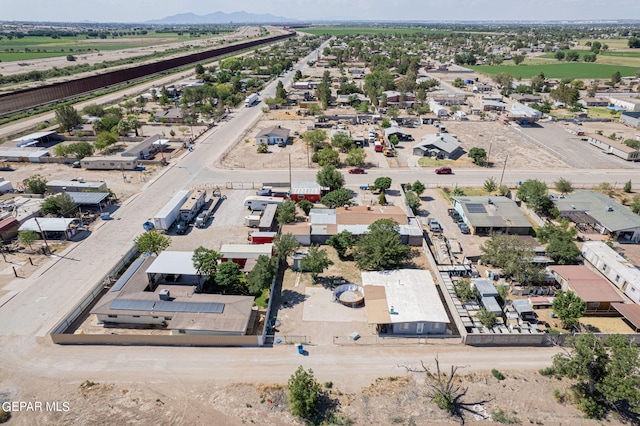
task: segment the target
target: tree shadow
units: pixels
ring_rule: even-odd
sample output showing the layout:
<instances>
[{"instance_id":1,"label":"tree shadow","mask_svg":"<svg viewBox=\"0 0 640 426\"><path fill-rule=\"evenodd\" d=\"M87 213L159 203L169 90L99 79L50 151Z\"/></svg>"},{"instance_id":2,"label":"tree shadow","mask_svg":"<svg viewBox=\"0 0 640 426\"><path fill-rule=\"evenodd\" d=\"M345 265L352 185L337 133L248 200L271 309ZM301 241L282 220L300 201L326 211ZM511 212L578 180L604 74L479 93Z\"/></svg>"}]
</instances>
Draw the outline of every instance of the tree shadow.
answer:
<instances>
[{"instance_id":1,"label":"tree shadow","mask_svg":"<svg viewBox=\"0 0 640 426\"><path fill-rule=\"evenodd\" d=\"M314 283L315 284L320 284L323 288L327 289L332 290L338 286L343 284L347 284L350 282L341 276L336 276L332 275L330 276L322 277L318 277Z\"/></svg>"},{"instance_id":2,"label":"tree shadow","mask_svg":"<svg viewBox=\"0 0 640 426\"><path fill-rule=\"evenodd\" d=\"M291 308L305 301L307 297L306 295L292 290L286 289L281 292L280 297L280 308L283 309Z\"/></svg>"}]
</instances>

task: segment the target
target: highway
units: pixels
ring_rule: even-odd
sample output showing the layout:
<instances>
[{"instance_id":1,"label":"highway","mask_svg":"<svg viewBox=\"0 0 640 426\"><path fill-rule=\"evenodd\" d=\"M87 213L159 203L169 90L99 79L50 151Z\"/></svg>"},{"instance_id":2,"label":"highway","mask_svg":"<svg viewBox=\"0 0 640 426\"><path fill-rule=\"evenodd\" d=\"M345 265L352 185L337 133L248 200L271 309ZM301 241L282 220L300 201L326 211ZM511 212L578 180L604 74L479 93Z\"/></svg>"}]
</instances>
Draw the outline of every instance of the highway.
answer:
<instances>
[{"instance_id":1,"label":"highway","mask_svg":"<svg viewBox=\"0 0 640 426\"><path fill-rule=\"evenodd\" d=\"M174 161L136 195L125 202L113 215L114 220L102 222L87 239L77 244L27 279L17 279L8 286L11 298L3 297L0 309L0 369L35 378L72 381L88 379L117 383L140 382L150 379L172 383L172 376L162 375L167 370L184 380L223 383L237 382L285 382L297 364L308 367L339 384L341 389L354 390L381 376L398 375L398 364L416 364L421 359L432 359L437 352L446 363L470 364L472 370L490 369L498 366L502 369L537 369L548 365L557 348L472 348L460 345L433 344L407 347L311 347L311 356L302 358L290 347L260 348L200 348L55 346L46 334L110 269L131 246L133 238L142 231L141 224L152 217L177 191L201 183L288 181L288 171L215 169L215 161L257 121L262 113L260 104L249 108L238 108L230 119L207 132L195 146L195 150ZM430 185L477 185L489 176L500 177L500 170L465 170L449 176L435 175L432 170L412 169L388 169L363 175L346 175L348 185L370 184L376 176L387 175L399 183L419 179ZM596 184L604 181L621 183L629 179L640 183L640 172L625 170L511 170L506 168L503 181L512 184L520 180L536 178L551 182L561 176L579 184ZM293 171L296 179L314 181L315 171L301 168ZM261 94L261 99L275 94L275 80ZM284 78L286 84L293 77L290 71Z\"/></svg>"}]
</instances>

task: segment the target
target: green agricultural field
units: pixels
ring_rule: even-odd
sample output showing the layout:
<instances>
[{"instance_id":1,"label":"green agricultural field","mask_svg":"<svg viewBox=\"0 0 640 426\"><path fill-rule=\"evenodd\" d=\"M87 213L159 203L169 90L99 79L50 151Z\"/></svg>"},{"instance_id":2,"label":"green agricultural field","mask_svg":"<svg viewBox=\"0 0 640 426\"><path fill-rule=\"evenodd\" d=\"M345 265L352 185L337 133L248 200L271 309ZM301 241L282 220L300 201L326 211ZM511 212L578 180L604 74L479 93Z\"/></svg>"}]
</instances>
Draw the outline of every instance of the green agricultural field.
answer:
<instances>
[{"instance_id":1,"label":"green agricultural field","mask_svg":"<svg viewBox=\"0 0 640 426\"><path fill-rule=\"evenodd\" d=\"M506 65L494 66L468 66L475 71L489 76L501 73L507 73L517 79L528 79L543 72L546 78L552 78L561 79L565 78L578 79L609 79L617 70L624 76L634 76L638 70L639 67L610 65L591 63L572 62L574 63L566 63L511 66Z\"/></svg>"},{"instance_id":2,"label":"green agricultural field","mask_svg":"<svg viewBox=\"0 0 640 426\"><path fill-rule=\"evenodd\" d=\"M22 38L12 38L11 40L6 37L0 38L0 60L4 62L20 60L26 60L57 56L65 56L69 54L78 55L89 51L106 50L120 50L130 48L151 46L195 39L188 36L179 36L174 33L158 34L152 33L147 35L129 36L103 39L95 38L88 38L84 35L72 37L64 37L56 39L42 36L26 36Z\"/></svg>"},{"instance_id":3,"label":"green agricultural field","mask_svg":"<svg viewBox=\"0 0 640 426\"><path fill-rule=\"evenodd\" d=\"M0 51L0 61L5 62L19 61L52 57L61 56L65 56L71 53L63 52L4 52ZM74 56L77 56L78 54L74 52Z\"/></svg>"},{"instance_id":4,"label":"green agricultural field","mask_svg":"<svg viewBox=\"0 0 640 426\"><path fill-rule=\"evenodd\" d=\"M451 31L434 31L423 28L387 28L365 27L315 27L311 28L296 29L297 31L317 35L341 36L346 35L350 36L370 34L374 35L379 34L412 34L420 32L437 33L451 33Z\"/></svg>"}]
</instances>

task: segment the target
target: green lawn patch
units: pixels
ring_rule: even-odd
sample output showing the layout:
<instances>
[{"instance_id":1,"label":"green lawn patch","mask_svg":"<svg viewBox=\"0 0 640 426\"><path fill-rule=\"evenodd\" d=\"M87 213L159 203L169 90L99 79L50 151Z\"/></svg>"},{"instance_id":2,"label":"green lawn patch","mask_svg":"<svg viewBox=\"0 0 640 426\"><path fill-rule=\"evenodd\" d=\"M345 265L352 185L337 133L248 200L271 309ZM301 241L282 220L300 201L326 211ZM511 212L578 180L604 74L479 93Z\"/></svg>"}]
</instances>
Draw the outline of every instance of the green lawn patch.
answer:
<instances>
[{"instance_id":1,"label":"green lawn patch","mask_svg":"<svg viewBox=\"0 0 640 426\"><path fill-rule=\"evenodd\" d=\"M449 160L441 160L430 157L423 157L418 160L418 164L422 167L437 167L442 166L449 165L453 164L453 161Z\"/></svg>"},{"instance_id":2,"label":"green lawn patch","mask_svg":"<svg viewBox=\"0 0 640 426\"><path fill-rule=\"evenodd\" d=\"M268 306L269 296L270 294L269 289L263 289L261 295L257 297L254 301L255 306L266 308Z\"/></svg>"},{"instance_id":3,"label":"green lawn patch","mask_svg":"<svg viewBox=\"0 0 640 426\"><path fill-rule=\"evenodd\" d=\"M63 52L53 52L49 51L41 52L4 52L0 51L0 61L4 62L19 61L52 57L65 56L69 54L73 54L75 56L79 55L79 53Z\"/></svg>"},{"instance_id":4,"label":"green lawn patch","mask_svg":"<svg viewBox=\"0 0 640 426\"><path fill-rule=\"evenodd\" d=\"M575 62L573 63L564 63L540 65L527 65L511 66L507 65L491 66L468 66L472 69L477 72L488 75L493 75L501 73L507 73L517 79L527 79L544 72L545 77L559 79L567 78L576 79L609 79L617 70L624 76L634 76L638 69L637 67Z\"/></svg>"},{"instance_id":5,"label":"green lawn patch","mask_svg":"<svg viewBox=\"0 0 640 426\"><path fill-rule=\"evenodd\" d=\"M587 113L589 118L605 118L618 119L621 115L621 111L616 111L603 107L593 107L587 109Z\"/></svg>"}]
</instances>

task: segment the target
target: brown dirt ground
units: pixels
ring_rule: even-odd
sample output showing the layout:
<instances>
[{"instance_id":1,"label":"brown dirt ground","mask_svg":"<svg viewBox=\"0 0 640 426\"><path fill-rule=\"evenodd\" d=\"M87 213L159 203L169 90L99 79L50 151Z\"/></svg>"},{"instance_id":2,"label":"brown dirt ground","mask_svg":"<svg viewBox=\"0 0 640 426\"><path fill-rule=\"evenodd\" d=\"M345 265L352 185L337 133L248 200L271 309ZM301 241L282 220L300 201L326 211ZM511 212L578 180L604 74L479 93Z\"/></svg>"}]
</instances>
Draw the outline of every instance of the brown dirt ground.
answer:
<instances>
[{"instance_id":1,"label":"brown dirt ground","mask_svg":"<svg viewBox=\"0 0 640 426\"><path fill-rule=\"evenodd\" d=\"M250 377L245 378L248 382L222 386L205 380L198 383L186 383L175 377L164 377L144 383L115 383L40 382L36 393L24 390L31 384L12 380L2 371L3 382L0 386L0 397L4 400L68 402L69 412L18 412L13 414L10 425L31 425L35 424L62 425L80 424L85 425L142 424L167 425L234 425L251 424L274 425L299 425L303 423L291 415L288 408L286 385L275 383L250 383ZM599 422L584 419L574 407L567 403L557 403L552 395L555 388L564 393L570 385L570 381L544 377L535 372L522 372L502 371L506 379L499 381L488 372L468 373L462 368L455 383L467 392L460 400L462 416L466 422L473 424L501 424L491 419L474 418L474 414L489 415L499 410L519 424L556 425L595 425ZM425 373L404 373L394 377L379 378L369 385L353 393L342 393L339 388L325 388L337 411L357 425L410 425L461 424L460 419L438 409L426 394ZM425 364L433 370L435 366L433 360L425 360ZM621 423L611 417L606 423L613 425ZM443 368L448 374L450 366L443 364ZM416 370L420 366L409 366ZM322 378L316 378L323 385Z\"/></svg>"}]
</instances>

